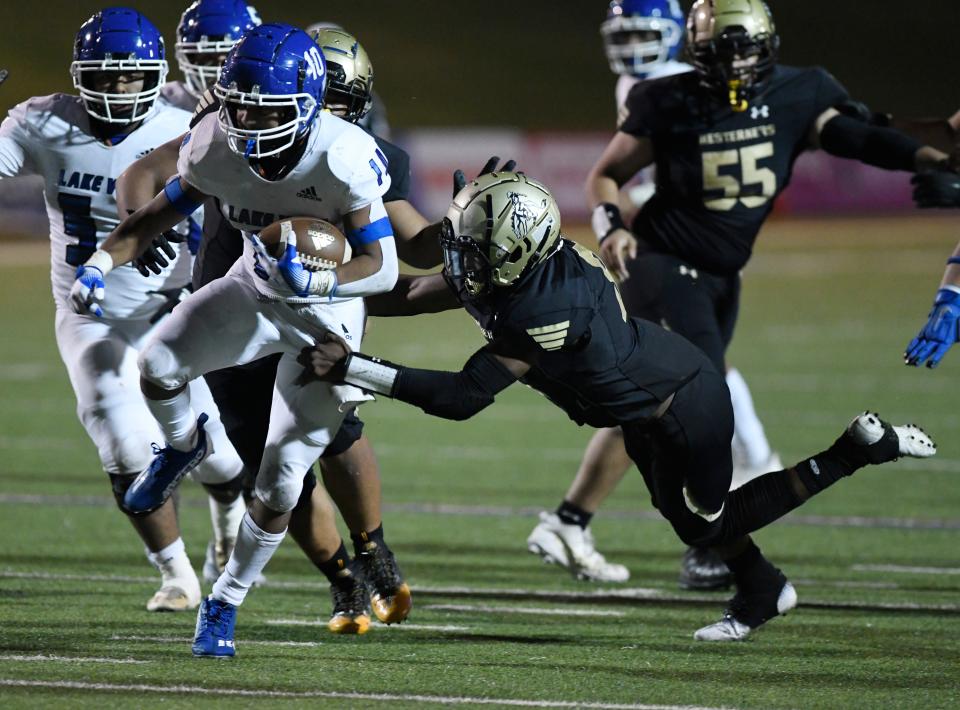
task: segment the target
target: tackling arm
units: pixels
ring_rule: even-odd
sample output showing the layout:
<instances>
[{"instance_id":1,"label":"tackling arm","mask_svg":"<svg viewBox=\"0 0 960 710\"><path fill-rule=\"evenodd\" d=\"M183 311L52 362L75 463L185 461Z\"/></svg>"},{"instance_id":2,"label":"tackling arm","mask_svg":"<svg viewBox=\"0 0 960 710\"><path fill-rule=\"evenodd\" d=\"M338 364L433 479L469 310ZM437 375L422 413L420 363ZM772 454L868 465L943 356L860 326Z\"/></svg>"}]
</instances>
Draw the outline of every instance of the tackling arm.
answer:
<instances>
[{"instance_id":1,"label":"tackling arm","mask_svg":"<svg viewBox=\"0 0 960 710\"><path fill-rule=\"evenodd\" d=\"M492 404L496 395L525 374L531 366L526 362L496 353L494 343L474 353L459 373L409 368L356 353L350 353L346 343L336 335L328 333L324 341L303 352L304 363L312 370L313 375L325 380L344 382L368 391L404 401L420 408L428 414L452 420L465 420Z\"/></svg>"},{"instance_id":2,"label":"tackling arm","mask_svg":"<svg viewBox=\"0 0 960 710\"><path fill-rule=\"evenodd\" d=\"M393 225L398 257L408 265L421 269L429 269L442 264L442 253L439 240L440 232L440 223L430 224L407 200L395 200L384 204L391 223Z\"/></svg>"},{"instance_id":3,"label":"tackling arm","mask_svg":"<svg viewBox=\"0 0 960 710\"><path fill-rule=\"evenodd\" d=\"M460 308L461 305L444 280L441 273L422 276L400 275L396 286L389 292L366 298L365 302L369 315L382 317L399 316L408 316L426 313L435 313Z\"/></svg>"}]
</instances>

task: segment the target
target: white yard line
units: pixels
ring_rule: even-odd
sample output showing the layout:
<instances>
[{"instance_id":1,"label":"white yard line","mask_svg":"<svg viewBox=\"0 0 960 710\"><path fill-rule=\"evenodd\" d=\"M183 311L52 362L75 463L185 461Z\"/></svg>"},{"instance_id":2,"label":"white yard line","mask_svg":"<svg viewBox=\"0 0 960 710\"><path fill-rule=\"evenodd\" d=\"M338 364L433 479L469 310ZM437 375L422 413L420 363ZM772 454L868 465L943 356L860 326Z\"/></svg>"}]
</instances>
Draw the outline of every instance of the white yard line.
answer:
<instances>
[{"instance_id":1,"label":"white yard line","mask_svg":"<svg viewBox=\"0 0 960 710\"><path fill-rule=\"evenodd\" d=\"M109 638L113 641L126 641L156 643L181 644L189 647L194 639L185 637L142 636L136 635L114 635ZM238 645L282 646L283 647L318 647L324 644L321 642L307 642L285 641L261 640L241 640Z\"/></svg>"},{"instance_id":2,"label":"white yard line","mask_svg":"<svg viewBox=\"0 0 960 710\"><path fill-rule=\"evenodd\" d=\"M960 575L960 568L952 567L909 566L890 564L856 564L850 567L853 571L864 572L879 572L909 574L934 575Z\"/></svg>"},{"instance_id":3,"label":"white yard line","mask_svg":"<svg viewBox=\"0 0 960 710\"><path fill-rule=\"evenodd\" d=\"M33 662L86 663L117 664L144 664L149 663L146 661L128 658L121 659L115 658L67 656L62 656L38 654L32 655L0 654L0 661Z\"/></svg>"},{"instance_id":4,"label":"white yard line","mask_svg":"<svg viewBox=\"0 0 960 710\"><path fill-rule=\"evenodd\" d=\"M620 611L606 610L572 609L559 608L492 606L475 605L431 604L418 607L425 610L457 612L467 613L516 614L574 617L625 617L626 613Z\"/></svg>"},{"instance_id":5,"label":"white yard line","mask_svg":"<svg viewBox=\"0 0 960 710\"><path fill-rule=\"evenodd\" d=\"M323 698L343 700L418 703L446 705L495 705L515 707L558 708L586 708L592 710L723 710L719 708L687 705L630 704L557 700L528 700L509 698L499 698L405 694L322 691L287 691L228 688L215 688L181 685L159 686L140 684L99 683L70 681L50 681L7 679L0 678L0 686L13 687L120 692L130 692L184 695L224 696L258 698Z\"/></svg>"}]
</instances>

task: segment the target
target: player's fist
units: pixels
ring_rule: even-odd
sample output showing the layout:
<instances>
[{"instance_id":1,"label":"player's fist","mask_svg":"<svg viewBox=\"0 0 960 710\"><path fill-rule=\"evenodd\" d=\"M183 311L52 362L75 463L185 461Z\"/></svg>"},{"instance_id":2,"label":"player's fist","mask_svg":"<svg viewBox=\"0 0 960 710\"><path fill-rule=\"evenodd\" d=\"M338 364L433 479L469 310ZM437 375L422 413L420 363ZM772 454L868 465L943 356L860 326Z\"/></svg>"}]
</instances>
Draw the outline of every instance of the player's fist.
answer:
<instances>
[{"instance_id":1,"label":"player's fist","mask_svg":"<svg viewBox=\"0 0 960 710\"><path fill-rule=\"evenodd\" d=\"M516 160L509 159L497 170L497 166L500 160L499 156L491 156L477 175L477 177L494 172L511 172L516 169ZM466 186L467 180L465 175L462 170L458 169L454 171L453 180L453 199Z\"/></svg>"},{"instance_id":2,"label":"player's fist","mask_svg":"<svg viewBox=\"0 0 960 710\"><path fill-rule=\"evenodd\" d=\"M296 295L301 297L316 296L331 296L337 287L337 279L335 270L331 269L318 271L312 271L303 266L297 247L297 239L295 231L287 220L281 226L282 234L281 238L285 244L283 253L277 262L277 267L286 283Z\"/></svg>"},{"instance_id":3,"label":"player's fist","mask_svg":"<svg viewBox=\"0 0 960 710\"><path fill-rule=\"evenodd\" d=\"M349 347L343 339L331 332L327 331L321 336L313 347L304 348L298 360L308 371L313 378L326 381L341 382L346 371L346 360L350 353Z\"/></svg>"},{"instance_id":4,"label":"player's fist","mask_svg":"<svg viewBox=\"0 0 960 710\"><path fill-rule=\"evenodd\" d=\"M620 228L612 231L601 240L599 251L601 259L611 271L613 276L620 282L626 281L629 277L627 266L628 261L636 258L638 251L638 242L632 233L626 229Z\"/></svg>"},{"instance_id":5,"label":"player's fist","mask_svg":"<svg viewBox=\"0 0 960 710\"><path fill-rule=\"evenodd\" d=\"M98 317L102 317L103 313L101 305L105 297L105 285L103 272L95 266L82 265L77 268L76 277L69 296L70 305L76 313L83 314L89 312Z\"/></svg>"},{"instance_id":6,"label":"player's fist","mask_svg":"<svg viewBox=\"0 0 960 710\"><path fill-rule=\"evenodd\" d=\"M916 173L910 182L914 185L913 199L920 208L960 207L960 174L948 169L941 169Z\"/></svg>"},{"instance_id":7,"label":"player's fist","mask_svg":"<svg viewBox=\"0 0 960 710\"><path fill-rule=\"evenodd\" d=\"M951 289L943 288L938 291L933 308L928 317L928 321L916 338L910 341L904 354L905 364L913 366L926 365L930 368L936 367L949 349L960 337L958 326L960 319L960 293Z\"/></svg>"}]
</instances>

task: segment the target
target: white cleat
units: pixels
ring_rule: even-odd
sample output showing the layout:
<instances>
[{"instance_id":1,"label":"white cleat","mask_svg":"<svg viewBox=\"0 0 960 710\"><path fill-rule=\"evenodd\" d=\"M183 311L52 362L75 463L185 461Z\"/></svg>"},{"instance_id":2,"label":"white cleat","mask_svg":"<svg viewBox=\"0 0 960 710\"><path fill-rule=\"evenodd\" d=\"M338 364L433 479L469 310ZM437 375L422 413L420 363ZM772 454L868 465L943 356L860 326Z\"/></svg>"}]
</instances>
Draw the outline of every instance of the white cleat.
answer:
<instances>
[{"instance_id":1,"label":"white cleat","mask_svg":"<svg viewBox=\"0 0 960 710\"><path fill-rule=\"evenodd\" d=\"M201 593L198 581L195 576L192 580L186 579L164 579L161 587L146 604L147 611L158 612L167 612L186 611L196 609L200 603Z\"/></svg>"},{"instance_id":2,"label":"white cleat","mask_svg":"<svg viewBox=\"0 0 960 710\"><path fill-rule=\"evenodd\" d=\"M575 578L588 581L617 582L626 582L630 575L629 570L623 565L607 562L602 554L596 550L593 536L589 528L585 530L574 524L564 524L556 514L544 511L539 514L540 521L527 538L527 546L529 551L540 556L546 563L559 565L569 570Z\"/></svg>"},{"instance_id":3,"label":"white cleat","mask_svg":"<svg viewBox=\"0 0 960 710\"><path fill-rule=\"evenodd\" d=\"M755 598L749 599L737 593L731 602L730 607L719 622L704 627L695 632L694 639L700 641L743 641L762 624L778 615L784 615L797 606L797 595L793 586L785 581L777 597L775 607L771 604L769 609L764 609L764 601L768 604L772 599Z\"/></svg>"},{"instance_id":4,"label":"white cleat","mask_svg":"<svg viewBox=\"0 0 960 710\"><path fill-rule=\"evenodd\" d=\"M882 420L877 413L866 411L853 419L845 432L858 445L876 449L872 453L876 463L895 460L901 456L920 458L930 457L936 454L937 448L931 437L918 426L914 424L894 426Z\"/></svg>"}]
</instances>

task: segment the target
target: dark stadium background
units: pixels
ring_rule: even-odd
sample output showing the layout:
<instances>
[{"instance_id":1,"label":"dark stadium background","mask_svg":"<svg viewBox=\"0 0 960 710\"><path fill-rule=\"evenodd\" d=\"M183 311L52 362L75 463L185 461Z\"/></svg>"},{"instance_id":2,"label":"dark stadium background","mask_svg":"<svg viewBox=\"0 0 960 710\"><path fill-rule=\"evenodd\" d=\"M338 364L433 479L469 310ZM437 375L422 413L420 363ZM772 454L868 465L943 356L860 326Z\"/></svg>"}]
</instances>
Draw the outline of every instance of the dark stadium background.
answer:
<instances>
[{"instance_id":1,"label":"dark stadium background","mask_svg":"<svg viewBox=\"0 0 960 710\"><path fill-rule=\"evenodd\" d=\"M508 125L534 129L609 129L614 81L604 58L598 28L608 5L601 0L490 0L483 2L352 0L339 3L263 0L256 4L265 21L280 20L303 25L322 20L338 22L360 38L374 60L377 88L389 107L391 122L400 129L428 126L475 125ZM946 115L958 109L957 81L950 71L956 66L957 30L960 25L960 4L951 0L804 0L776 0L770 3L782 38L782 60L787 63L825 65L859 98L876 108L901 114ZM1 92L5 107L33 95L71 89L68 73L73 38L82 21L106 4L87 0L42 2L6 0L0 4L0 65L12 71ZM174 31L185 1L129 2L150 17L166 37L171 57Z\"/></svg>"}]
</instances>

